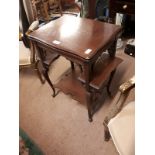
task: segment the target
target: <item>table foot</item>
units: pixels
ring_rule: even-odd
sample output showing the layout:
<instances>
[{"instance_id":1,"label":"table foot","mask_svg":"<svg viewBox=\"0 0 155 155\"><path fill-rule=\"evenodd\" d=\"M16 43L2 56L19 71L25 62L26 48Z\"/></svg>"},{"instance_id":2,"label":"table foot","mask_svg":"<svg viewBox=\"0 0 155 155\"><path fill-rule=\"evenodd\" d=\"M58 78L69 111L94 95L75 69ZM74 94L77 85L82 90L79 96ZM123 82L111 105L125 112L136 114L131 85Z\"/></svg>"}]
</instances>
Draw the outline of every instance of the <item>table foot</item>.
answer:
<instances>
[{"instance_id":1,"label":"table foot","mask_svg":"<svg viewBox=\"0 0 155 155\"><path fill-rule=\"evenodd\" d=\"M94 120L91 118L89 118L89 122L92 122Z\"/></svg>"},{"instance_id":2,"label":"table foot","mask_svg":"<svg viewBox=\"0 0 155 155\"><path fill-rule=\"evenodd\" d=\"M57 95L53 93L52 96L53 97L55 97Z\"/></svg>"},{"instance_id":3,"label":"table foot","mask_svg":"<svg viewBox=\"0 0 155 155\"><path fill-rule=\"evenodd\" d=\"M60 91L59 89L57 92L52 94L52 97L56 97Z\"/></svg>"}]
</instances>

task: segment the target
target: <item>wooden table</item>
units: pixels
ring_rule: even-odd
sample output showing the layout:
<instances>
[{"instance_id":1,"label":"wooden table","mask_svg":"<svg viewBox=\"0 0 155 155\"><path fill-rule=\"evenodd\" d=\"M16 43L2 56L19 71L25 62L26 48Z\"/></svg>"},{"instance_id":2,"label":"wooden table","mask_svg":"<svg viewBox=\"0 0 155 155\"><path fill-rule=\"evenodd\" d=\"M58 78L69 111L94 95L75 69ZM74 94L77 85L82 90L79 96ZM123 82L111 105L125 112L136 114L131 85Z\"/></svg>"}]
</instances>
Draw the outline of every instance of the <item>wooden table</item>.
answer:
<instances>
[{"instance_id":1,"label":"wooden table","mask_svg":"<svg viewBox=\"0 0 155 155\"><path fill-rule=\"evenodd\" d=\"M121 31L121 27L112 24L96 21L89 19L80 18L71 16L62 16L62 17L43 26L30 34L29 38L35 45L38 49L41 59L45 50L50 50L51 52L55 52L71 61L71 66L72 70L67 73L65 73L63 78L56 84L54 84L54 88L58 88L67 94L72 94L73 98L81 102L85 102L87 106L88 111L89 121L92 121L92 116L91 95L91 87L90 82L92 82L92 76L93 66L96 61L106 49L112 59L108 60L111 67L104 72L106 73L113 69L122 61L119 59L115 59L116 45L116 41L119 36ZM80 69L78 72L74 64L79 64L82 68L82 76ZM97 80L99 85L103 84L102 83L102 78L98 77ZM80 82L83 81L84 87Z\"/></svg>"}]
</instances>

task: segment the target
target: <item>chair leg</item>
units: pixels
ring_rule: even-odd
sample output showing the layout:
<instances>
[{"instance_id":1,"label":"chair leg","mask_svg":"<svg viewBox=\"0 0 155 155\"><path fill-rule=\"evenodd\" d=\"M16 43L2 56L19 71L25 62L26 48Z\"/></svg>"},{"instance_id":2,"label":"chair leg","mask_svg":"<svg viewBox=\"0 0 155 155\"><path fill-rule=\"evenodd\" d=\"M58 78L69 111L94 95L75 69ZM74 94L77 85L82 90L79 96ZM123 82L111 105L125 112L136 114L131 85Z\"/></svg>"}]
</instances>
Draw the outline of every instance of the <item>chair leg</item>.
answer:
<instances>
[{"instance_id":1,"label":"chair leg","mask_svg":"<svg viewBox=\"0 0 155 155\"><path fill-rule=\"evenodd\" d=\"M105 141L109 141L111 137L110 133L107 126L106 122L103 122L104 128L104 139Z\"/></svg>"},{"instance_id":2,"label":"chair leg","mask_svg":"<svg viewBox=\"0 0 155 155\"><path fill-rule=\"evenodd\" d=\"M39 65L39 60L37 60L37 62L35 64L35 70L36 70L40 80L43 85L45 83L45 79L43 79L41 72L39 70L38 63Z\"/></svg>"}]
</instances>

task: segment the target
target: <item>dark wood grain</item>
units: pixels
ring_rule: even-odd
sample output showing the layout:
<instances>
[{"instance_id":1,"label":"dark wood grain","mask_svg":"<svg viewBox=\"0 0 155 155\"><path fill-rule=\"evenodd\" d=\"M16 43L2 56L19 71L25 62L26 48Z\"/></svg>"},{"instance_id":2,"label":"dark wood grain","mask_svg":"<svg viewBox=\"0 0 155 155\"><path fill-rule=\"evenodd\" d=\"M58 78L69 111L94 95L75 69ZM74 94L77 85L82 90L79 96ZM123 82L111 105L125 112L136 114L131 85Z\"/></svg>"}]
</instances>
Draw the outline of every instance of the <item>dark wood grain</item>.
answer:
<instances>
[{"instance_id":1,"label":"dark wood grain","mask_svg":"<svg viewBox=\"0 0 155 155\"><path fill-rule=\"evenodd\" d=\"M57 88L66 94L71 95L73 99L77 100L78 101L82 104L86 105L86 90L81 83L77 78L80 74L80 71L76 69L75 71L72 71L72 69L70 69L67 71L62 75L60 80L55 84L54 85L55 88Z\"/></svg>"},{"instance_id":2,"label":"dark wood grain","mask_svg":"<svg viewBox=\"0 0 155 155\"><path fill-rule=\"evenodd\" d=\"M117 39L121 33L121 27L113 24L105 23L98 21L70 16L62 16L62 17L43 26L30 34L29 38L31 39L36 46L43 50L50 51L51 53L55 52L59 55L63 56L71 62L71 66L72 70L69 75L65 75L61 81L53 86L58 88L67 94L71 94L72 97L81 102L83 102L87 105L89 121L92 121L93 109L92 104L94 100L98 95L95 91L95 96L92 96L92 91L90 86L91 78L95 73L91 72L95 63L104 51L108 50L110 58L114 59L116 51L116 43ZM74 66L74 63L80 65L81 70L78 71L80 72L82 71L85 78L85 83L83 86L78 79L78 75ZM109 75L109 71L103 72L108 75L101 76L100 78L107 78ZM111 68L115 69L119 63L118 62ZM48 81L53 90L52 82ZM48 74L45 75L48 77ZM104 80L105 79L99 79ZM98 82L98 77L97 80Z\"/></svg>"},{"instance_id":3,"label":"dark wood grain","mask_svg":"<svg viewBox=\"0 0 155 155\"><path fill-rule=\"evenodd\" d=\"M37 41L50 46L57 49L62 50L65 55L74 55L79 56L84 59L90 59L97 53L99 49L105 50L108 43L114 41L114 40L121 30L121 27L112 24L100 22L101 21L96 21L88 19L84 19L65 15L54 21L52 21L44 26L31 33L30 38L33 39L37 40ZM87 49L90 49L93 51L88 54L84 54ZM54 44L53 41L55 40L60 42L60 44Z\"/></svg>"},{"instance_id":4,"label":"dark wood grain","mask_svg":"<svg viewBox=\"0 0 155 155\"><path fill-rule=\"evenodd\" d=\"M117 67L122 61L122 59L115 57L113 58L108 55L103 56L105 57L102 56L96 63L93 69L93 76L91 80L89 85L93 88L97 90L100 90L105 82L109 77L112 71L114 71ZM81 75L78 79L83 83L85 83L85 77L82 73Z\"/></svg>"}]
</instances>

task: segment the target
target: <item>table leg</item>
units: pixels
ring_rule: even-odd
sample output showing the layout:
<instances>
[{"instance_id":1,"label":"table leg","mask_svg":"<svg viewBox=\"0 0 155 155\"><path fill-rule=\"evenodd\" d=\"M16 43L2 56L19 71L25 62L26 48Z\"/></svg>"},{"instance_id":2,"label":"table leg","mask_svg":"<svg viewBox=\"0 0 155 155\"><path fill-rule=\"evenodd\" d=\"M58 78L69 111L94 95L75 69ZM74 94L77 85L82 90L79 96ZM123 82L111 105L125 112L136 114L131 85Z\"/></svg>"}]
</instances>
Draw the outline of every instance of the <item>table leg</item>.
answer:
<instances>
[{"instance_id":1,"label":"table leg","mask_svg":"<svg viewBox=\"0 0 155 155\"><path fill-rule=\"evenodd\" d=\"M91 100L91 93L90 92L86 92L87 102L88 116L89 120L88 118L89 122L92 122L93 121L92 117L92 113Z\"/></svg>"},{"instance_id":2,"label":"table leg","mask_svg":"<svg viewBox=\"0 0 155 155\"><path fill-rule=\"evenodd\" d=\"M48 73L48 69L43 69L43 74L48 83L52 89L53 91L53 95L51 96L55 97L56 95L55 89L49 77Z\"/></svg>"},{"instance_id":3,"label":"table leg","mask_svg":"<svg viewBox=\"0 0 155 155\"><path fill-rule=\"evenodd\" d=\"M75 69L74 64L72 61L70 61L71 65L71 69L74 70Z\"/></svg>"},{"instance_id":4,"label":"table leg","mask_svg":"<svg viewBox=\"0 0 155 155\"><path fill-rule=\"evenodd\" d=\"M116 53L116 50L117 40L115 40L108 50L109 55L112 57L114 57Z\"/></svg>"},{"instance_id":5,"label":"table leg","mask_svg":"<svg viewBox=\"0 0 155 155\"><path fill-rule=\"evenodd\" d=\"M83 72L82 66L79 64L80 71Z\"/></svg>"},{"instance_id":6,"label":"table leg","mask_svg":"<svg viewBox=\"0 0 155 155\"><path fill-rule=\"evenodd\" d=\"M37 60L35 64L35 70L36 70L40 80L43 85L45 83L45 79L43 79L43 78L40 71L39 70L38 66L39 62L39 60Z\"/></svg>"},{"instance_id":7,"label":"table leg","mask_svg":"<svg viewBox=\"0 0 155 155\"><path fill-rule=\"evenodd\" d=\"M91 65L89 64L85 64L84 67L84 73L86 81L85 85L87 86L85 86L86 92L86 98L88 113L88 117L90 122L94 121L92 119L92 111L91 102L92 102L90 89L89 85L91 72Z\"/></svg>"},{"instance_id":8,"label":"table leg","mask_svg":"<svg viewBox=\"0 0 155 155\"><path fill-rule=\"evenodd\" d=\"M38 46L35 47L39 50L37 50L40 58L40 62L41 62L43 68L42 71L44 76L51 88L52 88L53 92L52 96L55 97L56 95L55 89L50 79L48 74L49 68L50 67L43 62L46 60L45 51L41 48Z\"/></svg>"},{"instance_id":9,"label":"table leg","mask_svg":"<svg viewBox=\"0 0 155 155\"><path fill-rule=\"evenodd\" d=\"M114 75L116 71L116 69L111 72L109 80L107 86L107 91L109 96L111 97L112 96L110 90L110 86Z\"/></svg>"}]
</instances>

